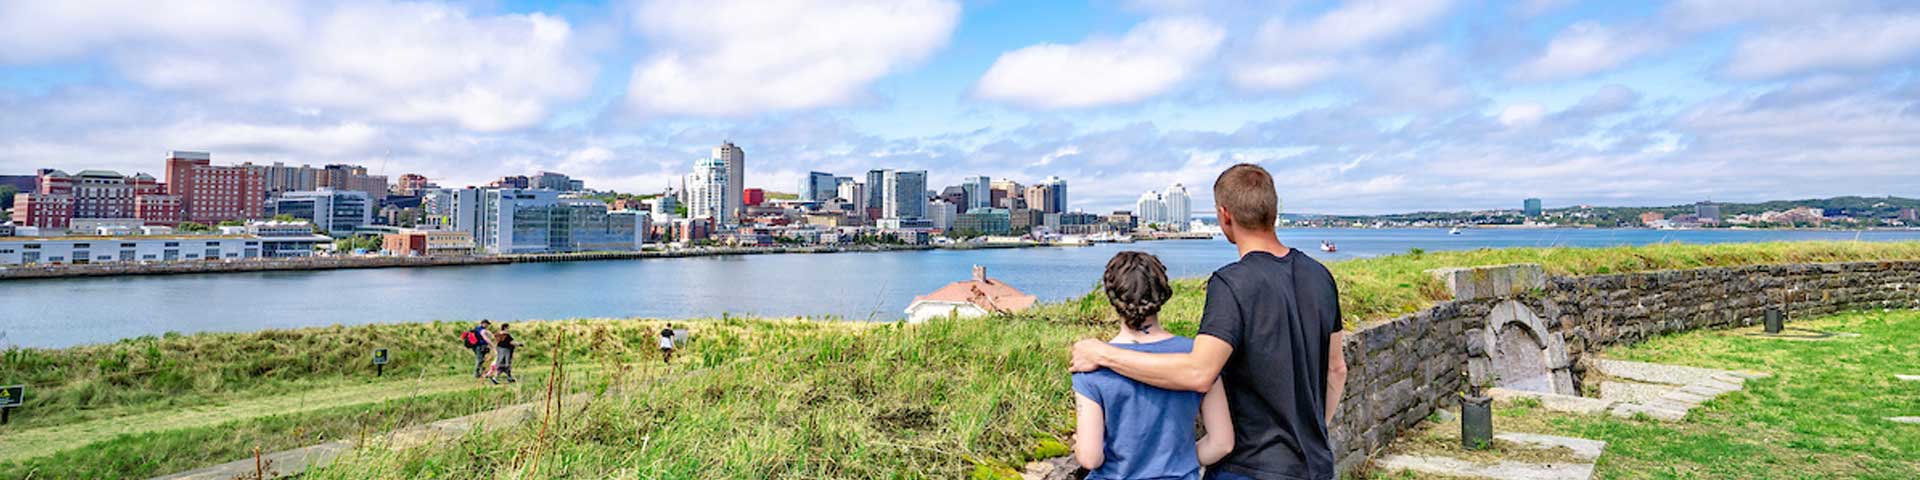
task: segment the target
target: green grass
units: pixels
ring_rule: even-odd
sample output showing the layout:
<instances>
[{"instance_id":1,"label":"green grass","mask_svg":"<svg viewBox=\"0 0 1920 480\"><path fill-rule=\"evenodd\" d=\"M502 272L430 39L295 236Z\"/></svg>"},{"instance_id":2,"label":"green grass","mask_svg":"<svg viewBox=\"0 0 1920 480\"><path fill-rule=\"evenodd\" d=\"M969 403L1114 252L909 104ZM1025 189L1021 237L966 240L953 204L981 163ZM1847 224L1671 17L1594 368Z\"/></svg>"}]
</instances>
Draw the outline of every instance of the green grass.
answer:
<instances>
[{"instance_id":1,"label":"green grass","mask_svg":"<svg viewBox=\"0 0 1920 480\"><path fill-rule=\"evenodd\" d=\"M1002 318L989 320L940 320L921 325L889 325L856 330L825 330L805 324L746 322L745 337L721 339L724 346L698 345L696 357L712 370L603 399L583 412L557 418L547 436L534 424L471 435L456 444L400 452L370 451L308 475L312 478L560 478L956 478L976 471L1006 473L1029 453L1054 453L1071 427L1064 345L1101 329L1032 318ZM735 358L752 359L726 365L719 361Z\"/></svg>"},{"instance_id":2,"label":"green grass","mask_svg":"<svg viewBox=\"0 0 1920 480\"><path fill-rule=\"evenodd\" d=\"M1920 311L1853 313L1793 324L1797 327L1863 334L1859 336L1814 342L1755 339L1735 331L1705 331L1655 338L1641 344L1606 352L1609 357L1650 362L1773 373L1772 377L1748 381L1744 390L1723 395L1694 410L1683 422L1674 423L1555 413L1525 406L1496 407L1495 431L1537 432L1608 441L1608 445L1598 464L1597 477L1610 479L1725 478L1789 479L1834 478L1902 479L1920 478L1920 426L1891 423L1884 417L1920 415L1920 383L1897 381L1893 373L1920 373ZM1458 428L1456 423L1431 428Z\"/></svg>"},{"instance_id":3,"label":"green grass","mask_svg":"<svg viewBox=\"0 0 1920 480\"><path fill-rule=\"evenodd\" d=\"M34 428L191 407L213 405L422 377L446 378L472 374L473 355L459 343L457 335L470 323L433 322L327 327L235 333L147 336L108 344L59 349L10 349L0 352L0 378L6 384L27 384L29 407L14 411L12 428ZM520 366L546 365L556 353L575 363L617 358L633 361L653 356L654 337L664 323L651 321L545 321L513 323L517 339L527 346L516 354ZM373 379L372 353L375 348L389 348L390 360L383 379ZM550 345L557 331L587 338L557 353Z\"/></svg>"},{"instance_id":4,"label":"green grass","mask_svg":"<svg viewBox=\"0 0 1920 480\"><path fill-rule=\"evenodd\" d=\"M376 435L396 429L489 410L525 400L526 394L514 389L479 389L284 415L278 415L228 422L216 425L119 436L78 449L73 449L16 463L0 463L0 478L68 479L147 478L248 458L256 447L266 453L370 435Z\"/></svg>"},{"instance_id":5,"label":"green grass","mask_svg":"<svg viewBox=\"0 0 1920 480\"><path fill-rule=\"evenodd\" d=\"M701 373L663 384L642 384L618 365L650 359L659 321L515 322L518 336L531 346L520 352L520 365L546 364L557 354L570 364L607 365L591 382L630 387L556 419L544 436L533 425L473 434L456 444L395 452L369 452L315 475L324 478L571 476L585 477L898 478L1006 475L1029 456L1056 449L1070 429L1071 399L1063 366L1071 340L1110 333L1106 300L1098 292L1013 317L911 326L731 319L687 322L698 338L679 368ZM196 407L215 406L365 384L372 348L392 348L394 378L455 377L469 373L471 355L455 339L466 324L419 323L140 338L111 344L58 350L16 349L0 352L0 381L31 384L30 407L16 412L14 432ZM1411 253L1334 263L1349 323L1389 318L1426 307L1446 296L1430 268L1533 262L1564 275L1791 262L1920 259L1920 243L1813 242L1784 244L1662 245L1597 249L1550 248ZM1176 281L1176 295L1163 311L1162 320L1174 333L1193 334L1203 307L1203 279ZM148 444L126 439L128 456L193 439L158 432ZM84 464L103 443L64 456ZM1711 431L1675 436L1685 446L1687 439L1716 440ZM258 443L265 433L242 430L234 436ZM1649 428L1631 422L1605 428Z\"/></svg>"}]
</instances>

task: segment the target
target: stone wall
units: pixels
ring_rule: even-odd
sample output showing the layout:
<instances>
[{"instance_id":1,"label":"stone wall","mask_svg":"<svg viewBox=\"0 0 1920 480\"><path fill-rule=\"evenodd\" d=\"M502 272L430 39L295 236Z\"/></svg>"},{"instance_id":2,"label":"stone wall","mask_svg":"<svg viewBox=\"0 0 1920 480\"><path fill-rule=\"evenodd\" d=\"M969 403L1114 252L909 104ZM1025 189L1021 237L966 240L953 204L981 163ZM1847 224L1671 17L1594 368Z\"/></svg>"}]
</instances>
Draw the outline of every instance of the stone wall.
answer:
<instances>
[{"instance_id":1,"label":"stone wall","mask_svg":"<svg viewBox=\"0 0 1920 480\"><path fill-rule=\"evenodd\" d=\"M1789 321L1851 310L1920 307L1920 261L1888 261L1817 264L1775 265L1550 278L1545 293L1546 314L1560 324L1576 377L1584 374L1586 362L1581 361L1586 354L1617 345L1630 345L1651 337L1706 328L1732 328L1760 324L1768 306L1783 306Z\"/></svg>"},{"instance_id":2,"label":"stone wall","mask_svg":"<svg viewBox=\"0 0 1920 480\"><path fill-rule=\"evenodd\" d=\"M1920 308L1920 260L1821 264L1773 265L1567 277L1543 275L1539 266L1527 265L1436 271L1457 297L1406 317L1367 325L1349 333L1344 346L1349 373L1343 400L1329 428L1340 472L1353 471L1435 410L1454 407L1470 372L1478 377L1486 367L1469 360L1486 357L1490 348L1487 320L1501 305L1512 301L1538 315L1550 335L1560 338L1576 386L1585 369L1584 355L1613 346L1633 344L1654 336L1705 328L1725 328L1754 325L1760 322L1768 305L1786 305L1790 320L1856 309Z\"/></svg>"}]
</instances>

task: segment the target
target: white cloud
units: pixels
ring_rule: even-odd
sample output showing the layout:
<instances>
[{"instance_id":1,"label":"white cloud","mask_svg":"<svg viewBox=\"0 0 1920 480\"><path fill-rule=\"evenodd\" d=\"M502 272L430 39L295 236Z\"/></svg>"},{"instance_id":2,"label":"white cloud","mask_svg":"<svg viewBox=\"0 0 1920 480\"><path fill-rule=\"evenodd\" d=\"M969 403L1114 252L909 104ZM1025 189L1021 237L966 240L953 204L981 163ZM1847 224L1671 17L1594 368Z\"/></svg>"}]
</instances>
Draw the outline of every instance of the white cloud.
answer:
<instances>
[{"instance_id":1,"label":"white cloud","mask_svg":"<svg viewBox=\"0 0 1920 480\"><path fill-rule=\"evenodd\" d=\"M1726 70L1737 77L1764 78L1821 70L1861 70L1909 60L1920 54L1920 15L1864 15L1841 17L1829 17L1813 22L1770 28L1743 38L1737 45Z\"/></svg>"},{"instance_id":2,"label":"white cloud","mask_svg":"<svg viewBox=\"0 0 1920 480\"><path fill-rule=\"evenodd\" d=\"M1500 123L1511 128L1521 128L1537 125L1545 115L1546 111L1543 105L1536 103L1522 103L1509 106L1502 110L1498 117Z\"/></svg>"},{"instance_id":3,"label":"white cloud","mask_svg":"<svg viewBox=\"0 0 1920 480\"><path fill-rule=\"evenodd\" d=\"M544 120L553 104L580 98L592 84L593 68L567 21L541 14L478 16L449 5L366 0L342 2L245 1L233 2L121 2L117 1L11 2L0 8L0 62L29 63L98 55L105 58L130 80L148 87L238 101L268 103L316 111L338 110L378 120L411 123L448 123L483 132L521 128Z\"/></svg>"},{"instance_id":4,"label":"white cloud","mask_svg":"<svg viewBox=\"0 0 1920 480\"><path fill-rule=\"evenodd\" d=\"M654 55L635 66L628 88L629 104L642 112L706 116L739 116L768 111L798 110L838 105L856 100L873 81L924 59L946 45L959 20L960 5L950 0L803 0L776 2L745 0L655 0L642 2L632 18L637 28L661 45Z\"/></svg>"},{"instance_id":5,"label":"white cloud","mask_svg":"<svg viewBox=\"0 0 1920 480\"><path fill-rule=\"evenodd\" d=\"M1280 91L1297 89L1319 83L1342 72L1342 66L1334 60L1319 58L1294 59L1238 65L1230 71L1231 78L1236 84L1244 87Z\"/></svg>"},{"instance_id":6,"label":"white cloud","mask_svg":"<svg viewBox=\"0 0 1920 480\"><path fill-rule=\"evenodd\" d=\"M1375 44L1402 37L1426 27L1446 13L1452 2L1448 0L1361 0L1346 3L1340 7L1303 24L1292 24L1279 16L1263 23L1254 40L1262 49L1299 53L1324 52L1338 52Z\"/></svg>"},{"instance_id":7,"label":"white cloud","mask_svg":"<svg viewBox=\"0 0 1920 480\"><path fill-rule=\"evenodd\" d=\"M1665 9L1661 16L1670 21L1675 28L1691 31L1697 31L1750 21L1783 22L1796 22L1824 12L1855 11L1870 7L1877 0L1676 0Z\"/></svg>"},{"instance_id":8,"label":"white cloud","mask_svg":"<svg viewBox=\"0 0 1920 480\"><path fill-rule=\"evenodd\" d=\"M1447 13L1453 2L1449 0L1369 0L1350 2L1305 22L1292 22L1282 16L1265 20L1244 48L1229 62L1228 75L1233 84L1243 89L1261 91L1284 91L1304 88L1356 70L1356 65L1378 61L1369 56L1381 53L1368 51L1384 44L1409 37L1433 25Z\"/></svg>"},{"instance_id":9,"label":"white cloud","mask_svg":"<svg viewBox=\"0 0 1920 480\"><path fill-rule=\"evenodd\" d=\"M1225 31L1209 21L1191 17L1174 17L1150 20L1137 25L1119 39L1093 38L1075 45L1041 44L1002 54L976 85L975 94L982 98L1037 108L1080 108L1136 102L1164 92L1186 79L1204 62L1210 59L1225 37Z\"/></svg>"},{"instance_id":10,"label":"white cloud","mask_svg":"<svg viewBox=\"0 0 1920 480\"><path fill-rule=\"evenodd\" d=\"M1659 48L1663 41L1658 33L1617 28L1589 22L1579 22L1556 34L1539 57L1518 67L1510 73L1510 77L1526 80L1557 80L1575 78L1614 68Z\"/></svg>"}]
</instances>

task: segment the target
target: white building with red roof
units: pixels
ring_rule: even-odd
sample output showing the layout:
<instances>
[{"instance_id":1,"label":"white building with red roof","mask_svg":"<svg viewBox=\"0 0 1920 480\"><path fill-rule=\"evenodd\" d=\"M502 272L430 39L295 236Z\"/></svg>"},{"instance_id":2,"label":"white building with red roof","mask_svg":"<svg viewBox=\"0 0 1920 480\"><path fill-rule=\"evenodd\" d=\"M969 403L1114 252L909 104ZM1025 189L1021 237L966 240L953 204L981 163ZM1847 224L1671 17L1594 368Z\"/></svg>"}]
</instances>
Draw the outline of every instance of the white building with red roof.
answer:
<instances>
[{"instance_id":1,"label":"white building with red roof","mask_svg":"<svg viewBox=\"0 0 1920 480\"><path fill-rule=\"evenodd\" d=\"M1014 313L1028 309L1037 302L1037 298L998 280L987 277L984 267L975 265L971 280L952 283L927 295L916 297L906 310L908 323L920 323L929 319L950 316L961 318L975 318L997 313Z\"/></svg>"}]
</instances>

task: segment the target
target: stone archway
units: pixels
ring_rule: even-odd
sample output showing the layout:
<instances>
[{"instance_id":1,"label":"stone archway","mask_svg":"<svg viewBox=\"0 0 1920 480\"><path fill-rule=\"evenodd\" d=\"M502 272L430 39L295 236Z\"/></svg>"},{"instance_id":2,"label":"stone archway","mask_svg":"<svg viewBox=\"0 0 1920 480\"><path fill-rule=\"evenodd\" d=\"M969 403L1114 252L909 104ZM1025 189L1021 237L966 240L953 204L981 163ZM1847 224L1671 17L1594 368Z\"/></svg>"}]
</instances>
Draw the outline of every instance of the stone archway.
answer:
<instances>
[{"instance_id":1,"label":"stone archway","mask_svg":"<svg viewBox=\"0 0 1920 480\"><path fill-rule=\"evenodd\" d=\"M1481 331L1486 359L1469 359L1482 362L1485 368L1470 369L1471 380L1476 384L1496 386L1509 389L1578 396L1578 391L1573 385L1570 365L1562 339L1550 330L1545 322L1519 301L1507 300L1496 305L1487 316L1485 326Z\"/></svg>"}]
</instances>

